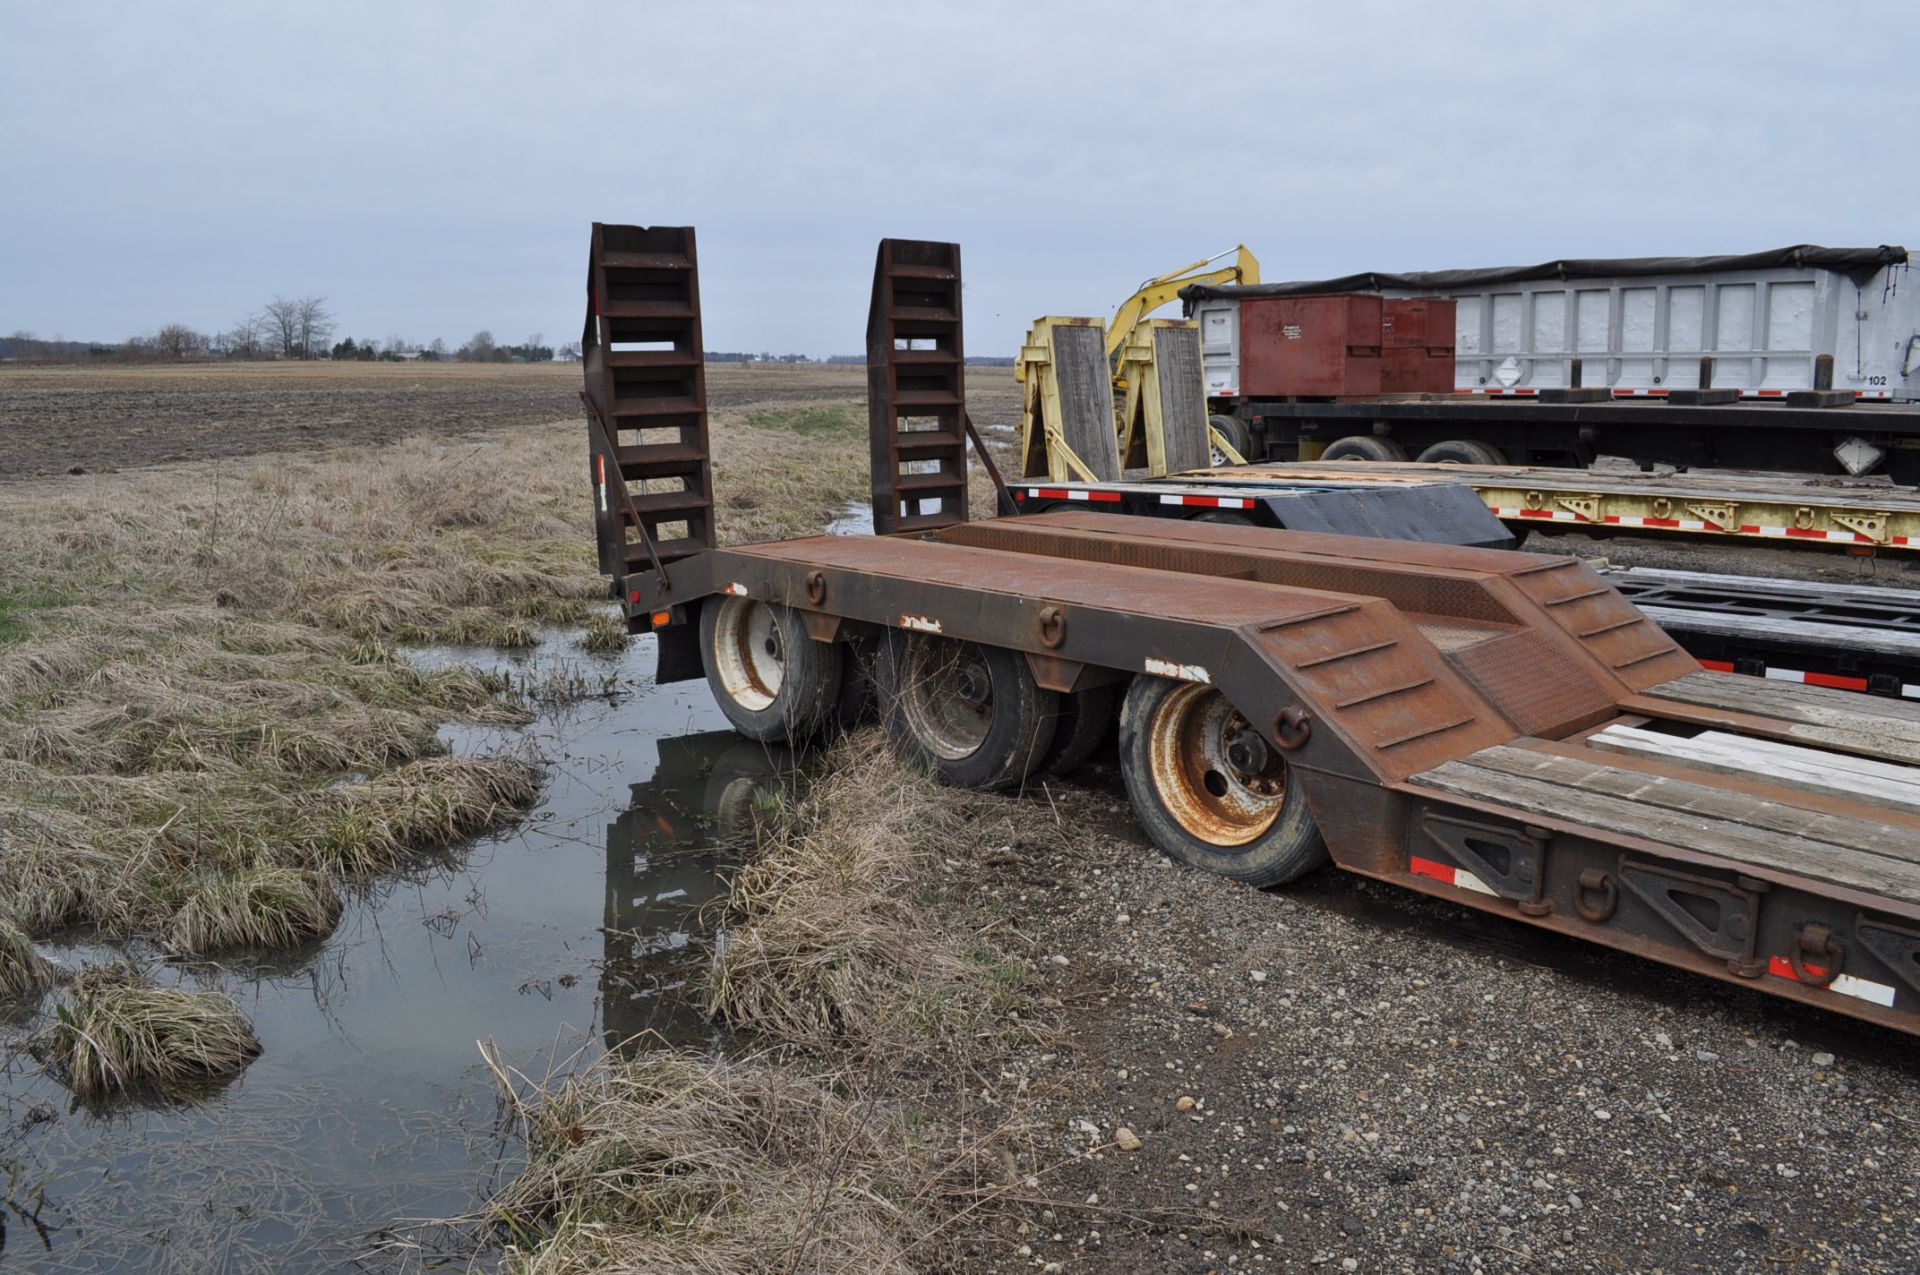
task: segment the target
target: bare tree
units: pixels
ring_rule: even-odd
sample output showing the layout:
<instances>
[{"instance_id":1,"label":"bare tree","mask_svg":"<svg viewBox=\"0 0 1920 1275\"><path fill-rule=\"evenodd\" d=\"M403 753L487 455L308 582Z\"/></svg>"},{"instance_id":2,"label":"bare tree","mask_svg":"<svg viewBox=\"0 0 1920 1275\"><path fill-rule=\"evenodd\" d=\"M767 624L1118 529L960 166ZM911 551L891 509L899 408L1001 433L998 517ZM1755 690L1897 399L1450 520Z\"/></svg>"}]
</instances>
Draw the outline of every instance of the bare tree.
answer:
<instances>
[{"instance_id":1,"label":"bare tree","mask_svg":"<svg viewBox=\"0 0 1920 1275\"><path fill-rule=\"evenodd\" d=\"M206 355L209 344L208 337L184 324L169 323L158 330L152 339L154 350L161 357L177 361Z\"/></svg>"},{"instance_id":2,"label":"bare tree","mask_svg":"<svg viewBox=\"0 0 1920 1275\"><path fill-rule=\"evenodd\" d=\"M334 316L325 306L325 297L308 296L300 299L297 305L297 325L300 347L304 357L313 358L326 348L335 326Z\"/></svg>"},{"instance_id":3,"label":"bare tree","mask_svg":"<svg viewBox=\"0 0 1920 1275\"><path fill-rule=\"evenodd\" d=\"M263 306L263 318L268 336L279 344L282 357L295 358L298 349L300 300L288 299L276 294L274 298Z\"/></svg>"},{"instance_id":4,"label":"bare tree","mask_svg":"<svg viewBox=\"0 0 1920 1275\"><path fill-rule=\"evenodd\" d=\"M569 341L557 348L556 357L561 360L568 361L579 361L582 356L581 344L577 341Z\"/></svg>"},{"instance_id":5,"label":"bare tree","mask_svg":"<svg viewBox=\"0 0 1920 1275\"><path fill-rule=\"evenodd\" d=\"M490 331L484 329L475 333L457 356L463 360L483 362L492 361L496 358L496 342Z\"/></svg>"},{"instance_id":6,"label":"bare tree","mask_svg":"<svg viewBox=\"0 0 1920 1275\"><path fill-rule=\"evenodd\" d=\"M287 298L276 294L272 301L263 306L266 331L278 343L282 356L288 358L312 358L324 351L334 330L334 317L326 307L324 297L314 296Z\"/></svg>"},{"instance_id":7,"label":"bare tree","mask_svg":"<svg viewBox=\"0 0 1920 1275\"><path fill-rule=\"evenodd\" d=\"M224 338L228 355L243 359L256 359L263 353L263 344L268 338L270 327L268 318L261 313L249 312L238 319Z\"/></svg>"}]
</instances>

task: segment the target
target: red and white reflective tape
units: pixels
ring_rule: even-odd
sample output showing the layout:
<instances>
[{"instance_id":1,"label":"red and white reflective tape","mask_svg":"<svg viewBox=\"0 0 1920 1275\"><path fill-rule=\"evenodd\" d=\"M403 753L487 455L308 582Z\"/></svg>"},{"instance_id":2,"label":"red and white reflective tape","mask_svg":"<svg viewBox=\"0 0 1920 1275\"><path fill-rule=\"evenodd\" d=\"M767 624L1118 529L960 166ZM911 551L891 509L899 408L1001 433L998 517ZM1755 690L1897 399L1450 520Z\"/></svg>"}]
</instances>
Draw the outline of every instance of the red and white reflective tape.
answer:
<instances>
[{"instance_id":1,"label":"red and white reflective tape","mask_svg":"<svg viewBox=\"0 0 1920 1275\"><path fill-rule=\"evenodd\" d=\"M1496 892L1476 875L1469 871L1415 855L1410 857L1409 867L1412 874L1436 880L1455 887L1498 897Z\"/></svg>"},{"instance_id":2,"label":"red and white reflective tape","mask_svg":"<svg viewBox=\"0 0 1920 1275\"><path fill-rule=\"evenodd\" d=\"M605 458L604 454L596 454L595 459L599 510L602 515L609 513L607 492Z\"/></svg>"},{"instance_id":3,"label":"red and white reflective tape","mask_svg":"<svg viewBox=\"0 0 1920 1275\"><path fill-rule=\"evenodd\" d=\"M1608 515L1601 520L1606 524L1630 527L1645 527L1697 531L1723 531L1721 525L1702 519L1679 519L1625 515Z\"/></svg>"},{"instance_id":4,"label":"red and white reflective tape","mask_svg":"<svg viewBox=\"0 0 1920 1275\"><path fill-rule=\"evenodd\" d=\"M1576 522L1592 522L1584 516L1568 510L1526 509L1493 507L1492 511L1496 517L1504 519L1531 519Z\"/></svg>"},{"instance_id":5,"label":"red and white reflective tape","mask_svg":"<svg viewBox=\"0 0 1920 1275\"><path fill-rule=\"evenodd\" d=\"M1762 675L1765 679L1784 681L1851 691L1865 692L1870 689L1869 680L1864 677L1823 673L1771 667L1764 667ZM1700 660L1701 666L1708 670L1733 673L1739 671L1733 662L1716 660ZM1903 698L1920 699L1920 685L1902 683L1899 692Z\"/></svg>"},{"instance_id":6,"label":"red and white reflective tape","mask_svg":"<svg viewBox=\"0 0 1920 1275\"><path fill-rule=\"evenodd\" d=\"M1122 493L1079 489L1029 487L1014 492L1017 499L1069 500L1118 503L1122 498Z\"/></svg>"},{"instance_id":7,"label":"red and white reflective tape","mask_svg":"<svg viewBox=\"0 0 1920 1275\"><path fill-rule=\"evenodd\" d=\"M1889 1008L1893 1007L1896 990L1893 986L1841 973L1824 985L1826 990L1856 998ZM1791 963L1786 957L1772 956L1769 962L1769 973L1797 982L1805 982L1795 972ZM1805 961L1803 968L1816 979L1825 979L1828 972L1825 968Z\"/></svg>"},{"instance_id":8,"label":"red and white reflective tape","mask_svg":"<svg viewBox=\"0 0 1920 1275\"><path fill-rule=\"evenodd\" d=\"M1207 496L1203 495L1162 495L1157 499L1162 506L1179 506L1230 509L1249 509L1253 507L1253 501L1247 498Z\"/></svg>"}]
</instances>

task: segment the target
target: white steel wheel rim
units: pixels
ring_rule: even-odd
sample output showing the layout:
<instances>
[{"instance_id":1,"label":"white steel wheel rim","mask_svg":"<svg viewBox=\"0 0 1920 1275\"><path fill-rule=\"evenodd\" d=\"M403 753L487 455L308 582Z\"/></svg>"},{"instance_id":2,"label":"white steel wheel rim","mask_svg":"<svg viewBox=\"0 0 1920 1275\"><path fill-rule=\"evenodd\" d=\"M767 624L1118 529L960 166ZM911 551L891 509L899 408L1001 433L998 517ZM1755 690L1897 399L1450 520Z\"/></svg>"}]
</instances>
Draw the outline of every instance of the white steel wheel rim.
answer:
<instances>
[{"instance_id":1,"label":"white steel wheel rim","mask_svg":"<svg viewBox=\"0 0 1920 1275\"><path fill-rule=\"evenodd\" d=\"M723 689L732 700L750 711L761 712L773 705L786 678L784 640L772 609L762 602L730 596L721 602L713 637L716 673Z\"/></svg>"},{"instance_id":2,"label":"white steel wheel rim","mask_svg":"<svg viewBox=\"0 0 1920 1275\"><path fill-rule=\"evenodd\" d=\"M972 755L983 745L992 726L994 713L990 672L983 651L974 644L951 639L916 635L909 637L902 662L902 706L913 737L943 760L959 760Z\"/></svg>"},{"instance_id":3,"label":"white steel wheel rim","mask_svg":"<svg viewBox=\"0 0 1920 1275\"><path fill-rule=\"evenodd\" d=\"M1277 774L1248 775L1235 768L1226 755L1229 738L1248 725L1218 691L1206 685L1185 683L1168 693L1159 705L1148 728L1148 762L1154 788L1167 809L1184 830L1207 844L1224 847L1248 846L1272 828L1287 800L1287 777L1283 766Z\"/></svg>"}]
</instances>

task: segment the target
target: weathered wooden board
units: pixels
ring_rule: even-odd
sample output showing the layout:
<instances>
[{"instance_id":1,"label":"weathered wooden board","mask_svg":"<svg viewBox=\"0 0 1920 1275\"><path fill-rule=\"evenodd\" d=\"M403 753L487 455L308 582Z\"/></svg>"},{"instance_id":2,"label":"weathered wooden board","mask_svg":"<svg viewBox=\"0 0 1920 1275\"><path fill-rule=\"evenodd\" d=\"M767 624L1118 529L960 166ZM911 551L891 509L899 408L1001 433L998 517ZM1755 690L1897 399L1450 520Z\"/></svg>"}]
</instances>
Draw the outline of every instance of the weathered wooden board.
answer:
<instances>
[{"instance_id":1,"label":"weathered wooden board","mask_svg":"<svg viewBox=\"0 0 1920 1275\"><path fill-rule=\"evenodd\" d=\"M1608 764L1607 758L1585 759L1519 745L1484 749L1466 759L1473 765L1510 774L1549 780L1587 791L1617 796L1678 812L1698 815L1819 842L1845 850L1858 851L1920 864L1920 839L1911 828L1889 826L1873 819L1842 815L1794 804L1795 791L1784 790L1773 796L1723 788Z\"/></svg>"},{"instance_id":2,"label":"weathered wooden board","mask_svg":"<svg viewBox=\"0 0 1920 1275\"><path fill-rule=\"evenodd\" d=\"M1479 765L1472 758L1448 763L1410 778L1410 784L1573 823L1724 858L1743 864L1795 874L1913 904L1920 904L1920 865L1879 854L1843 848L1703 814L1670 809L1631 798Z\"/></svg>"},{"instance_id":3,"label":"weathered wooden board","mask_svg":"<svg viewBox=\"0 0 1920 1275\"><path fill-rule=\"evenodd\" d=\"M1609 751L1660 757L1716 773L1747 776L1773 784L1844 797L1892 809L1920 813L1920 769L1846 754L1820 751L1764 739L1712 731L1685 738L1615 724L1587 738L1588 746Z\"/></svg>"}]
</instances>

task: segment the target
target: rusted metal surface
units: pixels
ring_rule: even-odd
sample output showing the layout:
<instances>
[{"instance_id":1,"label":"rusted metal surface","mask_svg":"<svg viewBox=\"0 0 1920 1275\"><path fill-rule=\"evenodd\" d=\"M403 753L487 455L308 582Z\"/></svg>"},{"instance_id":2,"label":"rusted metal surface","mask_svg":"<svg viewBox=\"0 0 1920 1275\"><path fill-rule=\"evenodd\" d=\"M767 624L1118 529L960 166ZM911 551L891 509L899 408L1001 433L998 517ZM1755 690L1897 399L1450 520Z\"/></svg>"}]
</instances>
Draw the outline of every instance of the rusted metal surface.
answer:
<instances>
[{"instance_id":1,"label":"rusted metal surface","mask_svg":"<svg viewBox=\"0 0 1920 1275\"><path fill-rule=\"evenodd\" d=\"M665 565L713 547L712 492L702 334L695 235L692 227L645 227L595 223L592 236L582 346L596 537L602 571L613 579L617 597L631 597L621 581L632 572L651 569L665 579ZM630 628L646 628L644 613L634 615L629 604Z\"/></svg>"},{"instance_id":2,"label":"rusted metal surface","mask_svg":"<svg viewBox=\"0 0 1920 1275\"><path fill-rule=\"evenodd\" d=\"M961 262L958 244L888 239L879 244L867 330L872 503L875 531L880 534L931 529L966 520L968 513Z\"/></svg>"}]
</instances>

